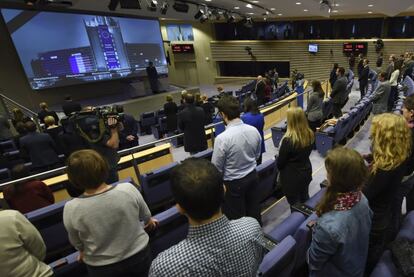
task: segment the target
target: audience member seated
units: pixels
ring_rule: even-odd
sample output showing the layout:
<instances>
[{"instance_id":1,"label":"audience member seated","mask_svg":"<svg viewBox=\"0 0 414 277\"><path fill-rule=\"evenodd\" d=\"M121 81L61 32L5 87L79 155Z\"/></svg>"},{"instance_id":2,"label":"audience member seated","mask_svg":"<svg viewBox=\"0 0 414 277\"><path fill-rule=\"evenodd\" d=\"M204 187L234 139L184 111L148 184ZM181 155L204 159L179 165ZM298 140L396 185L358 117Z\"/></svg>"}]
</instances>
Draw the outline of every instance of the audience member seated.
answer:
<instances>
[{"instance_id":1,"label":"audience member seated","mask_svg":"<svg viewBox=\"0 0 414 277\"><path fill-rule=\"evenodd\" d=\"M1 262L0 271L0 276L39 276L46 277L53 276L53 271L49 266L42 262L46 254L46 247L39 232L20 212L12 210L0 210L0 236L1 240L0 249L0 258Z\"/></svg>"},{"instance_id":2,"label":"audience member seated","mask_svg":"<svg viewBox=\"0 0 414 277\"><path fill-rule=\"evenodd\" d=\"M202 108L195 105L195 99L193 94L187 93L185 96L185 100L186 106L183 111L178 114L178 126L180 130L184 133L184 150L190 154L194 154L203 151L207 148L207 141L204 128L205 116L204 112Z\"/></svg>"},{"instance_id":3,"label":"audience member seated","mask_svg":"<svg viewBox=\"0 0 414 277\"><path fill-rule=\"evenodd\" d=\"M362 194L361 189L365 182L368 175L368 171L360 154L354 150L340 147L329 151L325 161L328 183L327 190L317 208L317 214L319 218L314 226L311 244L308 252L309 276L359 277L363 276L368 249L368 241L371 224L372 211L370 209L366 197Z\"/></svg>"},{"instance_id":4,"label":"audience member seated","mask_svg":"<svg viewBox=\"0 0 414 277\"><path fill-rule=\"evenodd\" d=\"M16 127L19 122L25 123L32 120L29 117L25 116L23 112L18 108L14 108L12 111L13 116L12 121L13 126L17 129L17 127Z\"/></svg>"},{"instance_id":5,"label":"audience member seated","mask_svg":"<svg viewBox=\"0 0 414 277\"><path fill-rule=\"evenodd\" d=\"M124 112L124 109L122 105L118 105L117 104L116 109L118 113L123 113L123 119L122 123L123 127L120 131L119 134L119 149L124 149L131 148L137 146L138 146L139 142L138 135L138 127L137 122L133 116Z\"/></svg>"},{"instance_id":6,"label":"audience member seated","mask_svg":"<svg viewBox=\"0 0 414 277\"><path fill-rule=\"evenodd\" d=\"M213 104L208 101L208 97L205 94L201 96L202 103L201 106L203 108L205 115L205 125L208 125L212 123L213 121L213 117L215 110L215 108Z\"/></svg>"},{"instance_id":7,"label":"audience member seated","mask_svg":"<svg viewBox=\"0 0 414 277\"><path fill-rule=\"evenodd\" d=\"M410 155L411 145L411 133L404 118L399 115L389 113L385 113L373 117L371 128L372 155L366 155L365 158L371 162L370 167L370 171L371 175L364 189L364 193L368 199L370 207L374 213L373 216L372 225L369 242L369 249L367 262L366 273L369 274L377 263L387 244L394 239L397 231L397 226L392 226L396 221L396 215L395 207L398 200L398 190L406 170L406 166L405 162Z\"/></svg>"},{"instance_id":8,"label":"audience member seated","mask_svg":"<svg viewBox=\"0 0 414 277\"><path fill-rule=\"evenodd\" d=\"M62 106L63 111L65 115L69 117L72 113L81 111L82 109L80 103L79 103L72 101L72 99L70 95L67 95L65 98L65 102Z\"/></svg>"},{"instance_id":9,"label":"audience member seated","mask_svg":"<svg viewBox=\"0 0 414 277\"><path fill-rule=\"evenodd\" d=\"M299 107L294 107L287 110L287 130L281 142L279 149L279 154L277 158L277 167L280 173L280 182L282 186L282 190L290 205L293 205L297 203L303 203L309 199L308 187L312 179L312 166L309 157L312 151L313 145L315 140L313 131L309 127L304 111Z\"/></svg>"},{"instance_id":10,"label":"audience member seated","mask_svg":"<svg viewBox=\"0 0 414 277\"><path fill-rule=\"evenodd\" d=\"M60 139L63 133L63 127L61 126L56 125L57 122L53 116L47 116L44 118L44 122L46 126L46 128L45 133L49 134L55 143L57 151L60 154L64 154L64 151Z\"/></svg>"},{"instance_id":11,"label":"audience member seated","mask_svg":"<svg viewBox=\"0 0 414 277\"><path fill-rule=\"evenodd\" d=\"M379 84L377 88L375 90L373 94L372 100L373 104L372 112L374 115L383 113L387 112L388 108L388 102L391 89L390 83L389 82L386 78L386 73L381 71L378 75L379 80Z\"/></svg>"},{"instance_id":12,"label":"audience member seated","mask_svg":"<svg viewBox=\"0 0 414 277\"><path fill-rule=\"evenodd\" d=\"M41 123L45 123L44 121L45 117L50 116L52 116L57 124L59 122L59 118L56 112L54 111L50 111L46 102L43 102L39 104L39 106L41 110L42 111L38 112L38 118Z\"/></svg>"},{"instance_id":13,"label":"audience member seated","mask_svg":"<svg viewBox=\"0 0 414 277\"><path fill-rule=\"evenodd\" d=\"M258 178L256 170L257 162L261 154L261 137L258 131L252 126L243 123L240 117L240 105L238 100L232 96L223 96L217 104L219 114L223 120L227 129L216 137L212 157L212 162L223 175L223 181L226 188L225 198L223 204L223 211L226 216L231 219L237 219L244 216L249 216L254 218L261 224L260 203L261 192L257 190L258 182Z\"/></svg>"},{"instance_id":14,"label":"audience member seated","mask_svg":"<svg viewBox=\"0 0 414 277\"><path fill-rule=\"evenodd\" d=\"M32 171L42 171L50 169L57 165L59 161L56 145L50 135L45 133L40 133L36 131L36 126L33 121L29 121L25 123L25 127L28 132L28 134L20 138L20 148L22 155L30 157L30 161L32 162Z\"/></svg>"},{"instance_id":15,"label":"audience member seated","mask_svg":"<svg viewBox=\"0 0 414 277\"><path fill-rule=\"evenodd\" d=\"M145 229L150 230L156 228L157 222L151 218L151 214L138 189L129 183L122 183L112 186L105 183L109 173L108 163L94 150L80 150L69 157L67 164L67 172L70 182L85 191L82 195L66 203L63 214L63 221L71 243L80 253L79 259L86 264L89 276L109 277L126 276L146 276L151 262L151 257L149 245L149 238L140 220L144 221Z\"/></svg>"},{"instance_id":16,"label":"audience member seated","mask_svg":"<svg viewBox=\"0 0 414 277\"><path fill-rule=\"evenodd\" d=\"M184 277L203 276L255 276L266 250L263 246L264 237L259 223L253 218L245 217L235 220L229 220L222 212L220 208L225 193L220 172L208 160L189 158L175 168L171 175L171 188L179 211L187 217L190 225L187 238L158 255L152 263L149 276L153 277L164 276L180 276Z\"/></svg>"},{"instance_id":17,"label":"audience member seated","mask_svg":"<svg viewBox=\"0 0 414 277\"><path fill-rule=\"evenodd\" d=\"M172 135L177 129L177 118L178 108L171 95L167 95L166 98L167 103L164 104L164 110L166 117L166 125L167 130L166 130L168 135Z\"/></svg>"},{"instance_id":18,"label":"audience member seated","mask_svg":"<svg viewBox=\"0 0 414 277\"><path fill-rule=\"evenodd\" d=\"M313 81L312 82L312 91L310 94L309 99L307 105L306 113L309 125L312 131L316 132L316 128L320 127L322 123L323 119L323 113L322 108L324 96L325 94L322 88L320 81L316 80L315 80Z\"/></svg>"},{"instance_id":19,"label":"audience member seated","mask_svg":"<svg viewBox=\"0 0 414 277\"><path fill-rule=\"evenodd\" d=\"M46 184L41 181L32 179L27 181L16 183L7 187L4 191L4 197L11 209L15 209L24 214L32 211L37 209L45 207L54 203L55 201L53 194L51 190ZM12 178L14 180L26 177L30 175L28 168L23 164L19 164L14 166L11 172Z\"/></svg>"},{"instance_id":20,"label":"audience member seated","mask_svg":"<svg viewBox=\"0 0 414 277\"><path fill-rule=\"evenodd\" d=\"M10 129L10 124L8 120L5 116L1 115L0 116L0 141L3 140L7 140L13 137L13 136Z\"/></svg>"},{"instance_id":21,"label":"audience member seated","mask_svg":"<svg viewBox=\"0 0 414 277\"><path fill-rule=\"evenodd\" d=\"M245 99L244 104L244 109L245 113L241 116L241 119L244 123L249 125L255 127L261 136L262 141L261 142L261 153L259 158L257 161L258 165L262 163L262 156L265 151L264 129L264 116L259 110L255 101L249 97Z\"/></svg>"},{"instance_id":22,"label":"audience member seated","mask_svg":"<svg viewBox=\"0 0 414 277\"><path fill-rule=\"evenodd\" d=\"M223 86L219 85L218 87L217 85L217 93L219 98L223 97L223 96L227 94L225 92Z\"/></svg>"}]
</instances>

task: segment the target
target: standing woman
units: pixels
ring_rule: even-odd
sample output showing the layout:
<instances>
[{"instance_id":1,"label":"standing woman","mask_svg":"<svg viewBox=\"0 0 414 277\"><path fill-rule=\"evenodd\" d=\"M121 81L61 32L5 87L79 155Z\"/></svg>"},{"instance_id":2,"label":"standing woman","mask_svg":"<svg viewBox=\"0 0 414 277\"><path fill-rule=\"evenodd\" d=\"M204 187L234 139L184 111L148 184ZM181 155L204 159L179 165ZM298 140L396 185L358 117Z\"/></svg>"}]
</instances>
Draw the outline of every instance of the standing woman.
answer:
<instances>
[{"instance_id":1,"label":"standing woman","mask_svg":"<svg viewBox=\"0 0 414 277\"><path fill-rule=\"evenodd\" d=\"M396 211L395 207L398 200L398 194L402 179L406 171L406 161L411 152L411 133L403 116L389 113L386 113L375 116L372 121L371 134L372 163L370 165L370 177L363 191L368 199L370 207L374 213L373 216L372 225L369 242L369 249L367 263L366 273L369 274L377 263L384 250L386 245L395 238L396 233L396 229L393 225L396 221Z\"/></svg>"},{"instance_id":2,"label":"standing woman","mask_svg":"<svg viewBox=\"0 0 414 277\"><path fill-rule=\"evenodd\" d=\"M325 95L320 82L321 81L315 80L312 83L313 92L310 95L309 100L307 106L306 113L309 124L310 129L315 132L317 128L321 126L323 118L322 106L323 104L324 95Z\"/></svg>"},{"instance_id":3,"label":"standing woman","mask_svg":"<svg viewBox=\"0 0 414 277\"><path fill-rule=\"evenodd\" d=\"M171 95L167 95L166 98L167 103L164 104L164 111L166 116L167 132L169 135L174 133L177 129L177 116L178 108Z\"/></svg>"},{"instance_id":4,"label":"standing woman","mask_svg":"<svg viewBox=\"0 0 414 277\"><path fill-rule=\"evenodd\" d=\"M287 131L282 139L277 160L277 167L280 172L280 181L282 186L282 190L290 205L293 205L298 202L303 203L309 198L308 187L312 179L312 166L309 157L313 148L314 138L314 133L309 127L304 111L299 107L295 107L287 109Z\"/></svg>"},{"instance_id":5,"label":"standing woman","mask_svg":"<svg viewBox=\"0 0 414 277\"><path fill-rule=\"evenodd\" d=\"M152 220L150 211L138 189L130 183L120 183L112 186L105 183L109 173L109 166L102 156L93 150L80 150L70 155L67 162L67 173L69 181L75 186L85 191L82 195L69 201L65 205L63 213L63 222L68 234L71 244L80 252L79 259L85 263L88 271L88 276L95 277L147 276L151 261L151 252L149 246L149 238L144 229L151 230L156 227L158 221ZM144 226L140 221L144 221Z\"/></svg>"},{"instance_id":6,"label":"standing woman","mask_svg":"<svg viewBox=\"0 0 414 277\"><path fill-rule=\"evenodd\" d=\"M316 212L319 217L313 231L311 244L308 253L308 259L310 276L328 276L359 277L363 276L366 258L368 251L368 241L371 224L372 211L369 209L368 201L361 191L362 186L364 185L368 176L368 171L363 159L359 153L352 149L338 147L328 152L325 162L325 166L327 173L327 179L328 183L327 190L317 207Z\"/></svg>"},{"instance_id":7,"label":"standing woman","mask_svg":"<svg viewBox=\"0 0 414 277\"><path fill-rule=\"evenodd\" d=\"M259 110L257 105L255 101L248 97L244 102L244 106L245 112L241 117L242 121L246 124L250 125L256 128L260 134L261 138L262 138L261 147L261 153L259 158L257 161L258 165L262 163L262 156L265 151L264 133L263 128L264 130L264 116Z\"/></svg>"},{"instance_id":8,"label":"standing woman","mask_svg":"<svg viewBox=\"0 0 414 277\"><path fill-rule=\"evenodd\" d=\"M400 74L401 70L402 62L401 60L396 60L394 63L394 69L392 73L391 74L390 81L391 89L390 94L388 100L388 111L390 111L394 108L393 107L398 95L398 88L397 90L398 81Z\"/></svg>"}]
</instances>

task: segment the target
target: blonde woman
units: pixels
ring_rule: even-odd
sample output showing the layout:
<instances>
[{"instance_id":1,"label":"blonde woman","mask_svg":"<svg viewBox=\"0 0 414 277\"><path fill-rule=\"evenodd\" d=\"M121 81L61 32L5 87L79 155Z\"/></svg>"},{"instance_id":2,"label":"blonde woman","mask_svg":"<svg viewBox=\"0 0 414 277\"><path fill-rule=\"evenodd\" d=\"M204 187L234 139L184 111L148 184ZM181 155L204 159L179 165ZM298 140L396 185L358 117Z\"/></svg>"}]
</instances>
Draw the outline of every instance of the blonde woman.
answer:
<instances>
[{"instance_id":1,"label":"blonde woman","mask_svg":"<svg viewBox=\"0 0 414 277\"><path fill-rule=\"evenodd\" d=\"M298 107L288 108L287 115L287 131L282 140L279 151L279 155L277 159L277 167L280 172L280 181L282 186L282 190L290 205L293 205L298 202L304 202L309 198L308 191L308 186L312 179L312 167L309 157L313 147L314 139L314 133L309 127L307 119L303 110Z\"/></svg>"},{"instance_id":2,"label":"blonde woman","mask_svg":"<svg viewBox=\"0 0 414 277\"><path fill-rule=\"evenodd\" d=\"M384 250L386 244L394 239L396 231L395 223L397 215L398 191L406 169L406 161L410 154L412 141L410 130L403 116L388 113L375 116L372 121L371 131L372 151L372 162L370 166L370 171L371 175L365 188L364 193L369 201L370 207L374 213L370 235L369 250L367 264L367 273L370 273Z\"/></svg>"}]
</instances>

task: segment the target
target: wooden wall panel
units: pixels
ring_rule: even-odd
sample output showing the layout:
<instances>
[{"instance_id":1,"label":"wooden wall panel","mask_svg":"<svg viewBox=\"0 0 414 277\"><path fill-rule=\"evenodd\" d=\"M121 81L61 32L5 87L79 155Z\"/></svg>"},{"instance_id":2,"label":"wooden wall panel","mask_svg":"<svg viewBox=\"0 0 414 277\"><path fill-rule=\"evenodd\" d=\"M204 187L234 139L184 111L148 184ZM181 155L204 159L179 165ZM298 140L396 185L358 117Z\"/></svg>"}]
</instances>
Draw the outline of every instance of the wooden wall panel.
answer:
<instances>
[{"instance_id":1,"label":"wooden wall panel","mask_svg":"<svg viewBox=\"0 0 414 277\"><path fill-rule=\"evenodd\" d=\"M376 69L376 62L378 54L375 52L374 39L368 40L311 40L273 41L214 41L210 42L212 57L213 61L250 61L254 60L247 54L245 47L250 47L257 61L290 61L290 69L296 69L305 74L305 79L328 79L333 63L338 62L342 67L349 68L348 61L348 57L342 53L342 43L351 41L360 42L364 41L368 42L368 52L367 56L370 61L371 68ZM414 39L384 39L385 48L383 49L384 55L384 61L382 69L386 68L388 61L388 56L393 53L398 55L407 51L414 52ZM308 43L319 43L319 51L316 55L308 53Z\"/></svg>"}]
</instances>

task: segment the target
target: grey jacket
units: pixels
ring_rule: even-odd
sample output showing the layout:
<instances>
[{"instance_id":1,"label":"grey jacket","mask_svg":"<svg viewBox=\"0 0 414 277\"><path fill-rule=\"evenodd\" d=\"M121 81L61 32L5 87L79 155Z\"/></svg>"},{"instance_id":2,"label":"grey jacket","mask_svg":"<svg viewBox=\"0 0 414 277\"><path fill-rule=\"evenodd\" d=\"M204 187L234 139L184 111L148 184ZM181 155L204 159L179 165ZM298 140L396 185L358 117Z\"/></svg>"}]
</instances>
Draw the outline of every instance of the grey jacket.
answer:
<instances>
[{"instance_id":1,"label":"grey jacket","mask_svg":"<svg viewBox=\"0 0 414 277\"><path fill-rule=\"evenodd\" d=\"M344 76L337 79L332 89L330 96L332 98L332 102L337 104L341 104L345 102L347 95L347 90L346 90L348 82L347 78Z\"/></svg>"},{"instance_id":2,"label":"grey jacket","mask_svg":"<svg viewBox=\"0 0 414 277\"><path fill-rule=\"evenodd\" d=\"M308 120L311 121L317 121L322 119L323 115L322 111L323 97L319 97L319 92L315 91L310 94L309 100L306 111Z\"/></svg>"},{"instance_id":3,"label":"grey jacket","mask_svg":"<svg viewBox=\"0 0 414 277\"><path fill-rule=\"evenodd\" d=\"M385 82L380 82L373 94L372 103L373 101L373 106L372 113L375 114L379 114L387 112L387 110L388 100L391 88L389 81L383 81Z\"/></svg>"}]
</instances>

